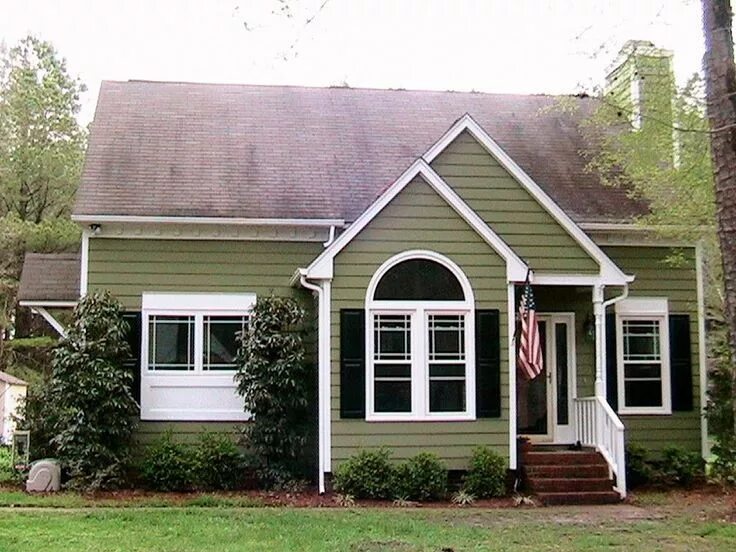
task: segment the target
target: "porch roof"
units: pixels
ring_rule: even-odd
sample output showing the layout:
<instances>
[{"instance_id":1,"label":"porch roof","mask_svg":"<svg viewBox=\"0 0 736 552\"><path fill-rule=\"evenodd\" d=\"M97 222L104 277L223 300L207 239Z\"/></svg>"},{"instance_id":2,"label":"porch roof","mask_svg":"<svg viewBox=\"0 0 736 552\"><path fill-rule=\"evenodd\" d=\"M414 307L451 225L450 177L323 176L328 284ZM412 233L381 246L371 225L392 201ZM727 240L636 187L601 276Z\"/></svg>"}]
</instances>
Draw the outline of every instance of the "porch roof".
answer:
<instances>
[{"instance_id":1,"label":"porch roof","mask_svg":"<svg viewBox=\"0 0 736 552\"><path fill-rule=\"evenodd\" d=\"M44 305L51 305L61 303L74 303L79 299L80 291L80 253L57 253L51 254L27 253L24 260L20 282L18 298L21 305Z\"/></svg>"}]
</instances>

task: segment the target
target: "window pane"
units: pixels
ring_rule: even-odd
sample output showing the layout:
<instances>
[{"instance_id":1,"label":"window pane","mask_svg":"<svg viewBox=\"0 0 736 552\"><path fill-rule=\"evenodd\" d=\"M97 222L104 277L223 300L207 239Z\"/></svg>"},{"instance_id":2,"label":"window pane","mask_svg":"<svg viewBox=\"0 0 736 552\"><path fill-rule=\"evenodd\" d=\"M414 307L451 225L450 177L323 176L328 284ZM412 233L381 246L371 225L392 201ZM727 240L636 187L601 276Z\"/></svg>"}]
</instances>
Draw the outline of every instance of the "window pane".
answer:
<instances>
[{"instance_id":1,"label":"window pane","mask_svg":"<svg viewBox=\"0 0 736 552\"><path fill-rule=\"evenodd\" d=\"M557 424L562 425L568 425L569 421L568 386L568 351L567 334L568 326L564 323L556 323L555 328L556 358L557 382Z\"/></svg>"},{"instance_id":2,"label":"window pane","mask_svg":"<svg viewBox=\"0 0 736 552\"><path fill-rule=\"evenodd\" d=\"M429 392L430 398L430 412L465 412L465 380L431 380Z\"/></svg>"},{"instance_id":3,"label":"window pane","mask_svg":"<svg viewBox=\"0 0 736 552\"><path fill-rule=\"evenodd\" d=\"M661 364L657 363L648 363L646 364L626 364L624 367L624 376L626 379L649 378L661 379Z\"/></svg>"},{"instance_id":4,"label":"window pane","mask_svg":"<svg viewBox=\"0 0 736 552\"><path fill-rule=\"evenodd\" d=\"M382 277L375 290L374 299L379 300L450 300L461 301L465 299L463 290L459 282L452 272L441 264L425 259L411 259L397 264L393 267Z\"/></svg>"},{"instance_id":5,"label":"window pane","mask_svg":"<svg viewBox=\"0 0 736 552\"><path fill-rule=\"evenodd\" d=\"M399 359L406 360L410 359L411 353L411 319L410 315L376 315L374 318L374 342L375 349L374 358L378 360L383 359Z\"/></svg>"},{"instance_id":6,"label":"window pane","mask_svg":"<svg viewBox=\"0 0 736 552\"><path fill-rule=\"evenodd\" d=\"M660 381L632 380L625 382L625 402L627 407L662 407L662 387Z\"/></svg>"},{"instance_id":7,"label":"window pane","mask_svg":"<svg viewBox=\"0 0 736 552\"><path fill-rule=\"evenodd\" d=\"M194 370L194 316L151 316L149 323L149 368L155 370Z\"/></svg>"},{"instance_id":8,"label":"window pane","mask_svg":"<svg viewBox=\"0 0 736 552\"><path fill-rule=\"evenodd\" d=\"M623 325L624 349L624 360L658 360L660 357L660 344L659 323L656 321L644 321L624 320Z\"/></svg>"},{"instance_id":9,"label":"window pane","mask_svg":"<svg viewBox=\"0 0 736 552\"><path fill-rule=\"evenodd\" d=\"M434 360L445 359L460 360L464 359L464 329L465 319L463 315L429 315L428 320L429 359Z\"/></svg>"},{"instance_id":10,"label":"window pane","mask_svg":"<svg viewBox=\"0 0 736 552\"><path fill-rule=\"evenodd\" d=\"M204 321L204 362L203 369L208 370L232 370L236 368L235 361L239 344L238 336L245 329L247 322L247 317L242 316L230 317L205 316Z\"/></svg>"},{"instance_id":11,"label":"window pane","mask_svg":"<svg viewBox=\"0 0 736 552\"><path fill-rule=\"evenodd\" d=\"M398 412L411 412L411 381L385 381L377 380L374 385L375 405L375 411L383 413Z\"/></svg>"},{"instance_id":12,"label":"window pane","mask_svg":"<svg viewBox=\"0 0 736 552\"><path fill-rule=\"evenodd\" d=\"M465 363L459 364L431 364L429 368L430 372L430 378L443 377L460 377L464 378L465 374Z\"/></svg>"},{"instance_id":13,"label":"window pane","mask_svg":"<svg viewBox=\"0 0 736 552\"><path fill-rule=\"evenodd\" d=\"M391 378L411 378L411 364L385 364L381 363L374 366L375 377L380 378L384 377Z\"/></svg>"}]
</instances>

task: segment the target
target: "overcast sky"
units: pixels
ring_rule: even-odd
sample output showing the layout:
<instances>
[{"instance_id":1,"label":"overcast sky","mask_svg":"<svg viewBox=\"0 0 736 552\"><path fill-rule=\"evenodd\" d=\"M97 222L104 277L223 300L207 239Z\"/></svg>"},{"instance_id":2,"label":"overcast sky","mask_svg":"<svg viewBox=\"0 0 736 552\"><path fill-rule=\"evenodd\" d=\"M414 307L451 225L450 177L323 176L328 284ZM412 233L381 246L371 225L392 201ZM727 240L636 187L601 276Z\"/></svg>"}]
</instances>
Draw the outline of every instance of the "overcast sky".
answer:
<instances>
[{"instance_id":1,"label":"overcast sky","mask_svg":"<svg viewBox=\"0 0 736 552\"><path fill-rule=\"evenodd\" d=\"M53 42L64 57L72 74L79 75L89 88L83 99L82 121L91 120L101 79L138 79L270 84L321 85L346 84L359 87L471 90L525 93L573 93L602 84L606 69L625 40L644 39L675 52L675 70L680 83L700 68L703 51L699 0L328 0L320 11L323 0L292 0L291 17L278 13L280 0L0 0L0 39L10 46L29 32Z\"/></svg>"}]
</instances>

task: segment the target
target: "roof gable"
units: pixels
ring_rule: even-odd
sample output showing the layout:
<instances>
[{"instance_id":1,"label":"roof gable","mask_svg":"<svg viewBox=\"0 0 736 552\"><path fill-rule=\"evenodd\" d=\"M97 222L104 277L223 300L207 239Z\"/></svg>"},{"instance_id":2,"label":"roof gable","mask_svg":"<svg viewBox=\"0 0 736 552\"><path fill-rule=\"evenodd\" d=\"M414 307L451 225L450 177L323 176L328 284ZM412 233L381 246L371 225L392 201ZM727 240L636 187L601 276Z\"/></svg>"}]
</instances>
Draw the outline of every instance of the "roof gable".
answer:
<instances>
[{"instance_id":1,"label":"roof gable","mask_svg":"<svg viewBox=\"0 0 736 552\"><path fill-rule=\"evenodd\" d=\"M462 133L468 133L485 149L554 220L600 267L600 276L604 283L611 285L624 285L633 279L625 274L542 188L533 180L469 114L464 114L423 156L424 161L431 163L455 141Z\"/></svg>"},{"instance_id":2,"label":"roof gable","mask_svg":"<svg viewBox=\"0 0 736 552\"><path fill-rule=\"evenodd\" d=\"M301 271L304 276L314 279L331 279L333 275L333 260L369 223L377 217L386 206L418 176L422 177L429 186L461 217L465 220L468 224L506 263L506 272L508 281L523 281L528 273L528 267L508 245L491 229L482 220L423 159L418 159L365 211L306 268Z\"/></svg>"}]
</instances>

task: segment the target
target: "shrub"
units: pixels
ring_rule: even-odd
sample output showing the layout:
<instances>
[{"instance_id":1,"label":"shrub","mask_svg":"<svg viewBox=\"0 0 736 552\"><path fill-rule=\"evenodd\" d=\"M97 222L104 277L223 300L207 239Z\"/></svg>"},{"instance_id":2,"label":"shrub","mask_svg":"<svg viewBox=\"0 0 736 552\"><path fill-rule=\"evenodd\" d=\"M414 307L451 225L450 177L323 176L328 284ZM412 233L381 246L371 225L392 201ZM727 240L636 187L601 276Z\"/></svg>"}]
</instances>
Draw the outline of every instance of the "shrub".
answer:
<instances>
[{"instance_id":1,"label":"shrub","mask_svg":"<svg viewBox=\"0 0 736 552\"><path fill-rule=\"evenodd\" d=\"M388 499L394 496L395 469L390 460L390 452L382 448L374 451L361 451L344 462L335 470L333 482L336 491L344 495L349 495L355 498Z\"/></svg>"},{"instance_id":2,"label":"shrub","mask_svg":"<svg viewBox=\"0 0 736 552\"><path fill-rule=\"evenodd\" d=\"M626 466L626 478L628 487L634 487L651 483L656 477L656 471L648 459L646 449L636 444L630 444L626 446L625 456Z\"/></svg>"},{"instance_id":3,"label":"shrub","mask_svg":"<svg viewBox=\"0 0 736 552\"><path fill-rule=\"evenodd\" d=\"M236 377L239 393L244 397L244 409L253 415L253 421L245 426L244 436L249 447L262 464L258 471L261 483L267 486L285 485L289 480L300 479L305 475L305 452L309 451L308 439L314 423L314 413L310 406L311 391L315 384L314 370L305 363L304 336L305 312L294 299L270 296L258 299L252 311L247 330L242 337L238 357L238 370Z\"/></svg>"},{"instance_id":4,"label":"shrub","mask_svg":"<svg viewBox=\"0 0 736 552\"><path fill-rule=\"evenodd\" d=\"M447 492L448 471L446 465L433 453L420 453L396 467L396 496L403 499L421 501L436 500L444 498Z\"/></svg>"},{"instance_id":5,"label":"shrub","mask_svg":"<svg viewBox=\"0 0 736 552\"><path fill-rule=\"evenodd\" d=\"M715 441L712 448L712 452L715 458L712 463L710 475L716 480L724 484L736 485L736 437L727 438L723 437Z\"/></svg>"},{"instance_id":6,"label":"shrub","mask_svg":"<svg viewBox=\"0 0 736 552\"><path fill-rule=\"evenodd\" d=\"M470 463L470 467L464 479L463 490L467 493L477 498L484 498L504 496L506 488L506 464L504 459L488 447L480 446L474 449Z\"/></svg>"},{"instance_id":7,"label":"shrub","mask_svg":"<svg viewBox=\"0 0 736 552\"><path fill-rule=\"evenodd\" d=\"M704 475L704 461L699 453L682 449L682 448L671 446L663 450L662 474L665 478L665 482L672 484L672 483L684 486L690 485L695 479Z\"/></svg>"},{"instance_id":8,"label":"shrub","mask_svg":"<svg viewBox=\"0 0 736 552\"><path fill-rule=\"evenodd\" d=\"M122 364L130 352L125 338L129 327L123 319L123 306L107 292L88 294L80 300L74 311L72 324L68 328L68 334L54 351L51 378L46 409L53 417L52 444L63 467L70 477L69 486L89 490L115 487L124 481L129 456L131 436L135 426L134 417L138 410L132 395L133 372Z\"/></svg>"},{"instance_id":9,"label":"shrub","mask_svg":"<svg viewBox=\"0 0 736 552\"><path fill-rule=\"evenodd\" d=\"M140 475L147 486L153 490L164 491L182 491L191 490L197 466L194 447L174 441L170 432L166 432L161 438L146 449L140 467Z\"/></svg>"},{"instance_id":10,"label":"shrub","mask_svg":"<svg viewBox=\"0 0 736 552\"><path fill-rule=\"evenodd\" d=\"M31 461L56 456L56 449L52 442L57 413L56 409L51 407L51 384L50 377L46 377L38 383L28 387L26 397L20 402L17 414L16 423L18 428L30 431L30 447L29 456Z\"/></svg>"},{"instance_id":11,"label":"shrub","mask_svg":"<svg viewBox=\"0 0 736 552\"><path fill-rule=\"evenodd\" d=\"M231 490L242 486L246 467L245 459L233 441L226 436L209 433L202 433L194 451L195 472L193 481L196 487L208 490Z\"/></svg>"},{"instance_id":12,"label":"shrub","mask_svg":"<svg viewBox=\"0 0 736 552\"><path fill-rule=\"evenodd\" d=\"M15 474L14 467L12 464L12 451L10 447L0 445L0 483L11 481L15 480Z\"/></svg>"}]
</instances>

